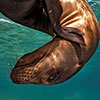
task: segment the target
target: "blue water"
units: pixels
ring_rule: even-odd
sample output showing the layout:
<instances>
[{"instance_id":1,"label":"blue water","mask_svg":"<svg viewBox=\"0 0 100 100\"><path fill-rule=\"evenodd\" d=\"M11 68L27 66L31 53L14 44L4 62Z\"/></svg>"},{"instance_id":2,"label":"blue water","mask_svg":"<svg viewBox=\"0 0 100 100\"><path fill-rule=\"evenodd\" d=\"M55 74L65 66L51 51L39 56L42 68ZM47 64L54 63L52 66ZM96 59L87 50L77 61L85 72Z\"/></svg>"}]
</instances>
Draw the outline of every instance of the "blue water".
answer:
<instances>
[{"instance_id":1,"label":"blue water","mask_svg":"<svg viewBox=\"0 0 100 100\"><path fill-rule=\"evenodd\" d=\"M47 43L48 41L52 40L52 37L49 36L44 33L22 26L13 22L7 18L0 14L0 100L100 100L100 43L97 50L90 60L88 62L82 69L81 71L69 80L63 83L56 85L51 85L47 86L43 85L19 85L12 83L12 82L9 77L9 76L11 69L16 62L17 59L27 53L31 52ZM91 2L88 4L90 4L93 10L97 17L97 18L100 25L100 2Z\"/></svg>"}]
</instances>

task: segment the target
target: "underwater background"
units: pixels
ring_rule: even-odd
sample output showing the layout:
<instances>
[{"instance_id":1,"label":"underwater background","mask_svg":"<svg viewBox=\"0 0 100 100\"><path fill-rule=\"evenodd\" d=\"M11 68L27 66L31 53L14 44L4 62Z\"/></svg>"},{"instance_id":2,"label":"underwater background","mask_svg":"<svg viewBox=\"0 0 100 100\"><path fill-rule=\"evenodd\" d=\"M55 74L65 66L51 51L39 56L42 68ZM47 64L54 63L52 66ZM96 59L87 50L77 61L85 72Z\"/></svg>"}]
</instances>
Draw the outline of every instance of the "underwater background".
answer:
<instances>
[{"instance_id":1,"label":"underwater background","mask_svg":"<svg viewBox=\"0 0 100 100\"><path fill-rule=\"evenodd\" d=\"M79 72L74 76L70 79L66 81L63 83L56 85L19 85L15 84L11 81L9 77L11 69L15 64L18 59L25 54L33 51L38 48L42 46L51 40L53 38L46 34L20 25L15 23L7 18L1 14L0 15L0 100L100 100L100 43L95 53L84 67L82 68L80 72ZM88 0L88 1L94 12L100 25L100 1L96 0Z\"/></svg>"}]
</instances>

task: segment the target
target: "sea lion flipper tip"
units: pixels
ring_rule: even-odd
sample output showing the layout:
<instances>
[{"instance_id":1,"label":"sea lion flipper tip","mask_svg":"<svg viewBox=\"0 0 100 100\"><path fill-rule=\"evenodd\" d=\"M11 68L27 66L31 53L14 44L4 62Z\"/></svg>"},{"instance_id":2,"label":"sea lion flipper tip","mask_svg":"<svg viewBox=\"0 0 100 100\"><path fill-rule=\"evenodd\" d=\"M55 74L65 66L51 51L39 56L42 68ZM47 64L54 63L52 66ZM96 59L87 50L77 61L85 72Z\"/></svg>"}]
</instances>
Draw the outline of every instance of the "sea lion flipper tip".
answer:
<instances>
[{"instance_id":1,"label":"sea lion flipper tip","mask_svg":"<svg viewBox=\"0 0 100 100\"><path fill-rule=\"evenodd\" d=\"M84 31L83 33L80 29L72 27L63 27L63 30L64 28L67 32L76 34L80 35L84 35Z\"/></svg>"}]
</instances>

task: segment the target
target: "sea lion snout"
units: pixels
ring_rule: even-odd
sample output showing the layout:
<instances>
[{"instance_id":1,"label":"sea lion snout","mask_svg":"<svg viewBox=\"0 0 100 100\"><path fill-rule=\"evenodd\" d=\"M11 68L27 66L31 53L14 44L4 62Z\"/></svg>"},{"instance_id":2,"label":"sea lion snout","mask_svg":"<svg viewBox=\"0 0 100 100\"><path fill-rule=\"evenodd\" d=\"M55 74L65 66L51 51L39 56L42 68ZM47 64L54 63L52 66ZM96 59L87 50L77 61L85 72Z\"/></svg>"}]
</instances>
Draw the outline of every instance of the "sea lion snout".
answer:
<instances>
[{"instance_id":1,"label":"sea lion snout","mask_svg":"<svg viewBox=\"0 0 100 100\"><path fill-rule=\"evenodd\" d=\"M42 70L37 70L37 73L34 68L33 70L32 67L27 68L23 68L23 69L20 67L16 68L13 69L11 74L10 77L14 83L21 84L54 84L54 82L58 79L59 75L59 72L52 71L55 69L48 70L46 71L44 70L45 71Z\"/></svg>"}]
</instances>

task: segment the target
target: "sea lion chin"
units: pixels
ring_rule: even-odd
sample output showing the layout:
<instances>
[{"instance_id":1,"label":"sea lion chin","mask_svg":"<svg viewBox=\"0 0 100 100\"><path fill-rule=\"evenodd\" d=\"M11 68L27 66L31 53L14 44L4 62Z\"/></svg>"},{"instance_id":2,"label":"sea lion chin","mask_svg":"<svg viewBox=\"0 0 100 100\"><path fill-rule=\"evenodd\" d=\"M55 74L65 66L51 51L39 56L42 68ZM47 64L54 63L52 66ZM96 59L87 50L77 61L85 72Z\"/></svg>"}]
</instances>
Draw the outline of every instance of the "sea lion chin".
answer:
<instances>
[{"instance_id":1,"label":"sea lion chin","mask_svg":"<svg viewBox=\"0 0 100 100\"><path fill-rule=\"evenodd\" d=\"M91 57L94 53L98 45L99 39L99 28L98 23L94 14L90 7L86 1L87 0L43 0L45 1L39 0L21 1L21 3L16 0L16 1L13 0L13 6L10 1L0 0L0 8L1 6L0 11L9 18L10 18L16 22L29 27L45 32L54 37L53 40L48 43L42 47L32 52L25 55L18 60L16 64L11 73L10 77L13 82L19 84L43 84L47 85L52 84L57 84L69 79L78 72ZM12 7L13 11L9 8ZM5 7L1 7L3 5L5 5ZM15 10L17 14L14 13ZM17 6L17 11L16 9Z\"/></svg>"}]
</instances>

